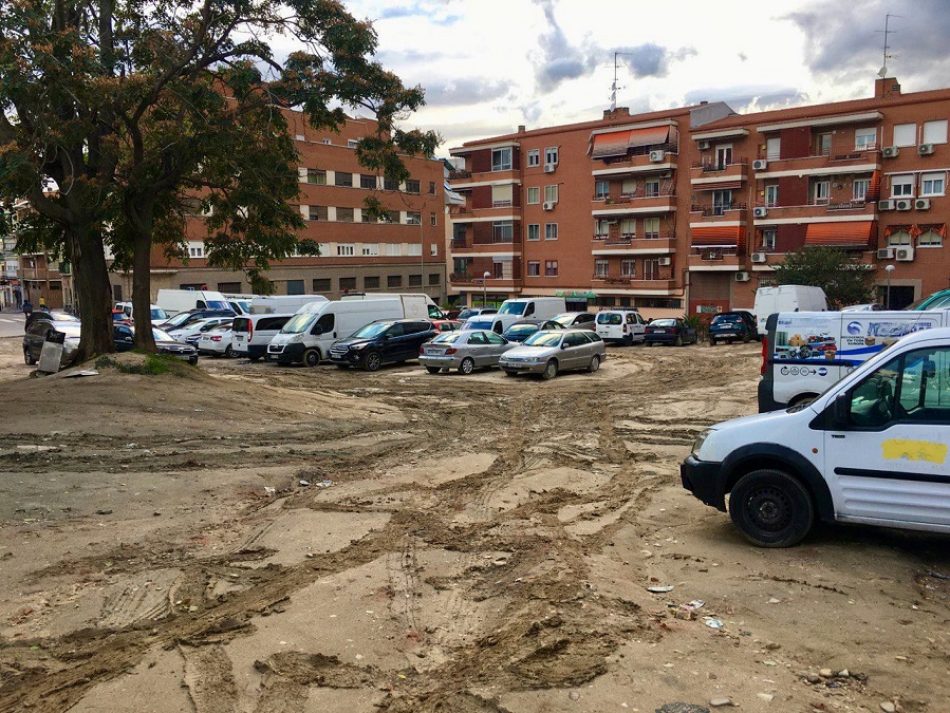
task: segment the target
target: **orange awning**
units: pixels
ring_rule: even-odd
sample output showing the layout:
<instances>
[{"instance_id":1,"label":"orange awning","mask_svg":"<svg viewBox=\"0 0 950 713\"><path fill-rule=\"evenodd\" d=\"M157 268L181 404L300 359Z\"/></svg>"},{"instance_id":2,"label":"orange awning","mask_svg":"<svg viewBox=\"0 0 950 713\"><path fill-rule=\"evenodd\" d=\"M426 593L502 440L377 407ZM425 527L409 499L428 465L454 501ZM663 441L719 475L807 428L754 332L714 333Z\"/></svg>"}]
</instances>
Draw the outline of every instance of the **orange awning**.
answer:
<instances>
[{"instance_id":1,"label":"orange awning","mask_svg":"<svg viewBox=\"0 0 950 713\"><path fill-rule=\"evenodd\" d=\"M630 149L646 146L665 144L669 136L671 126L662 126L640 129L629 129L594 135L592 143L591 156L598 159L625 156Z\"/></svg>"},{"instance_id":2,"label":"orange awning","mask_svg":"<svg viewBox=\"0 0 950 713\"><path fill-rule=\"evenodd\" d=\"M859 247L868 248L876 225L875 221L851 221L847 222L812 223L808 224L806 229L805 246L813 246Z\"/></svg>"},{"instance_id":3,"label":"orange awning","mask_svg":"<svg viewBox=\"0 0 950 713\"><path fill-rule=\"evenodd\" d=\"M738 246L741 242L743 228L740 226L707 226L709 227L691 228L691 247L713 247Z\"/></svg>"},{"instance_id":4,"label":"orange awning","mask_svg":"<svg viewBox=\"0 0 950 713\"><path fill-rule=\"evenodd\" d=\"M879 201L881 184L881 172L878 170L874 170L872 174L867 192L865 198L865 202L874 202Z\"/></svg>"},{"instance_id":5,"label":"orange awning","mask_svg":"<svg viewBox=\"0 0 950 713\"><path fill-rule=\"evenodd\" d=\"M742 186L742 179L736 180L718 182L706 183L692 186L692 190L695 192L722 190L739 190Z\"/></svg>"}]
</instances>

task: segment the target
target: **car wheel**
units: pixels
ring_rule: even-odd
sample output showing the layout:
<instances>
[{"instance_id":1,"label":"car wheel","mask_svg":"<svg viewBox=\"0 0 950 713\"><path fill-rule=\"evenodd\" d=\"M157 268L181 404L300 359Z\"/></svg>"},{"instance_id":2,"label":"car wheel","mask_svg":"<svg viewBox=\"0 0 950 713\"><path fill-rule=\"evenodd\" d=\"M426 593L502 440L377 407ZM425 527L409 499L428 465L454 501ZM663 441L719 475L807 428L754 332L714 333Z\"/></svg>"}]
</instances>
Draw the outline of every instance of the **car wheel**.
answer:
<instances>
[{"instance_id":1,"label":"car wheel","mask_svg":"<svg viewBox=\"0 0 950 713\"><path fill-rule=\"evenodd\" d=\"M629 347L633 345L633 335L626 335L623 340L623 344L628 347Z\"/></svg>"},{"instance_id":2,"label":"car wheel","mask_svg":"<svg viewBox=\"0 0 950 713\"><path fill-rule=\"evenodd\" d=\"M317 366L320 362L320 352L316 349L309 349L304 352L303 361L306 366L312 368Z\"/></svg>"},{"instance_id":3,"label":"car wheel","mask_svg":"<svg viewBox=\"0 0 950 713\"><path fill-rule=\"evenodd\" d=\"M548 380L555 378L558 373L558 364L556 360L552 359L547 362L544 370L541 375L541 379Z\"/></svg>"},{"instance_id":4,"label":"car wheel","mask_svg":"<svg viewBox=\"0 0 950 713\"><path fill-rule=\"evenodd\" d=\"M228 345L225 350L224 352L224 356L229 359L234 357L234 353L231 345Z\"/></svg>"},{"instance_id":5,"label":"car wheel","mask_svg":"<svg viewBox=\"0 0 950 713\"><path fill-rule=\"evenodd\" d=\"M684 342L682 336L678 334L674 343L675 346L679 347L683 346Z\"/></svg>"},{"instance_id":6,"label":"car wheel","mask_svg":"<svg viewBox=\"0 0 950 713\"><path fill-rule=\"evenodd\" d=\"M710 341L710 346L715 347L717 344L717 340L711 337L710 338L709 343Z\"/></svg>"},{"instance_id":7,"label":"car wheel","mask_svg":"<svg viewBox=\"0 0 950 713\"><path fill-rule=\"evenodd\" d=\"M790 547L800 542L811 530L814 520L814 507L808 490L795 478L779 470L764 469L751 472L741 477L732 490L729 499L729 513L734 523L748 540L759 547Z\"/></svg>"},{"instance_id":8,"label":"car wheel","mask_svg":"<svg viewBox=\"0 0 950 713\"><path fill-rule=\"evenodd\" d=\"M188 363L193 366L197 365L198 361L198 356L196 355L189 358Z\"/></svg>"},{"instance_id":9,"label":"car wheel","mask_svg":"<svg viewBox=\"0 0 950 713\"><path fill-rule=\"evenodd\" d=\"M600 367L600 359L599 355L594 355L589 363L587 371L591 373L597 372Z\"/></svg>"},{"instance_id":10,"label":"car wheel","mask_svg":"<svg viewBox=\"0 0 950 713\"><path fill-rule=\"evenodd\" d=\"M28 347L24 347L24 360L27 365L34 365L38 362L32 355Z\"/></svg>"},{"instance_id":11,"label":"car wheel","mask_svg":"<svg viewBox=\"0 0 950 713\"><path fill-rule=\"evenodd\" d=\"M474 361L471 357L465 357L460 364L458 368L459 373L466 375L471 374L474 370L475 366Z\"/></svg>"},{"instance_id":12,"label":"car wheel","mask_svg":"<svg viewBox=\"0 0 950 713\"><path fill-rule=\"evenodd\" d=\"M432 367L430 366L425 368L429 374L436 374L440 372L442 368L438 367Z\"/></svg>"},{"instance_id":13,"label":"car wheel","mask_svg":"<svg viewBox=\"0 0 950 713\"><path fill-rule=\"evenodd\" d=\"M518 375L516 371L508 370L503 370L507 378L508 377L515 377Z\"/></svg>"},{"instance_id":14,"label":"car wheel","mask_svg":"<svg viewBox=\"0 0 950 713\"><path fill-rule=\"evenodd\" d=\"M378 371L382 364L382 360L380 354L377 352L370 352L363 357L362 365L365 370L372 372Z\"/></svg>"}]
</instances>

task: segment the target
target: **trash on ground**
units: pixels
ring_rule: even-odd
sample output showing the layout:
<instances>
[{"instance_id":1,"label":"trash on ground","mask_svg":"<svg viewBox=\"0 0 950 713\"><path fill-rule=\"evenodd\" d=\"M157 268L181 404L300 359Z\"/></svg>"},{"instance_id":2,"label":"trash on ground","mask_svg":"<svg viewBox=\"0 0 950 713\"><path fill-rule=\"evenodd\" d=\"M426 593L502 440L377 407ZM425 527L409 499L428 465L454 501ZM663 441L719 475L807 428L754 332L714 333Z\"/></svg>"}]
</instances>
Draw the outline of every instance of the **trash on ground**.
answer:
<instances>
[{"instance_id":1,"label":"trash on ground","mask_svg":"<svg viewBox=\"0 0 950 713\"><path fill-rule=\"evenodd\" d=\"M647 587L647 591L654 593L668 593L674 589L674 585L652 585Z\"/></svg>"},{"instance_id":2,"label":"trash on ground","mask_svg":"<svg viewBox=\"0 0 950 713\"><path fill-rule=\"evenodd\" d=\"M333 481L328 479L325 479L315 484L317 487L321 488L325 488L329 487L333 485Z\"/></svg>"},{"instance_id":3,"label":"trash on ground","mask_svg":"<svg viewBox=\"0 0 950 713\"><path fill-rule=\"evenodd\" d=\"M724 628L724 623L721 619L714 617L708 616L703 619L705 625L710 628L718 630Z\"/></svg>"},{"instance_id":4,"label":"trash on ground","mask_svg":"<svg viewBox=\"0 0 950 713\"><path fill-rule=\"evenodd\" d=\"M91 370L82 370L69 373L63 376L63 378L79 378L86 377L95 376L99 375L99 371L90 369Z\"/></svg>"}]
</instances>

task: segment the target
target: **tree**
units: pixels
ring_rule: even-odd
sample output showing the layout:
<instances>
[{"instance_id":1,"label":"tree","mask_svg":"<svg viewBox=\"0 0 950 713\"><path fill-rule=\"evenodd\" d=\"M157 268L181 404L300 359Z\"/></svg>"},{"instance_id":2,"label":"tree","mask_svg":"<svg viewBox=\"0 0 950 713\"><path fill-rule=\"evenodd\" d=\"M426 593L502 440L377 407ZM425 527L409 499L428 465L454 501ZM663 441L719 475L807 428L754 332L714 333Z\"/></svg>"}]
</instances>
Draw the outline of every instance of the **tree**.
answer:
<instances>
[{"instance_id":1,"label":"tree","mask_svg":"<svg viewBox=\"0 0 950 713\"><path fill-rule=\"evenodd\" d=\"M825 292L829 305L838 307L867 302L872 298L874 287L874 274L872 266L864 264L840 248L820 246L803 248L796 252L787 254L783 264L774 266L778 285L789 284L820 286Z\"/></svg>"}]
</instances>

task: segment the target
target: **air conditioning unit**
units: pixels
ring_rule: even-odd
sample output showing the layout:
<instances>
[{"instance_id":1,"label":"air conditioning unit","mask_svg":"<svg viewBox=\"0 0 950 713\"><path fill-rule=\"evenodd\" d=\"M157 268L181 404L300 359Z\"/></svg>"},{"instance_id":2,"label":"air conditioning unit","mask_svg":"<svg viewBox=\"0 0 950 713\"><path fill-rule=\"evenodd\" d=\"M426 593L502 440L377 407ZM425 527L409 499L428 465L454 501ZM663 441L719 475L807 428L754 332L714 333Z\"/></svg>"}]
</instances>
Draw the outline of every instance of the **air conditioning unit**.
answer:
<instances>
[{"instance_id":1,"label":"air conditioning unit","mask_svg":"<svg viewBox=\"0 0 950 713\"><path fill-rule=\"evenodd\" d=\"M894 209L898 211L910 211L913 205L912 200L908 199L899 199L894 201Z\"/></svg>"},{"instance_id":2,"label":"air conditioning unit","mask_svg":"<svg viewBox=\"0 0 950 713\"><path fill-rule=\"evenodd\" d=\"M885 248L879 248L877 251L877 258L880 260L892 260L895 256L895 252L894 248L887 247Z\"/></svg>"},{"instance_id":3,"label":"air conditioning unit","mask_svg":"<svg viewBox=\"0 0 950 713\"><path fill-rule=\"evenodd\" d=\"M757 264L763 264L767 263L767 254L764 252L754 252L751 256L751 262Z\"/></svg>"},{"instance_id":4,"label":"air conditioning unit","mask_svg":"<svg viewBox=\"0 0 950 713\"><path fill-rule=\"evenodd\" d=\"M711 146L710 142L707 140L702 140L698 142L698 148L701 150L708 150Z\"/></svg>"},{"instance_id":5,"label":"air conditioning unit","mask_svg":"<svg viewBox=\"0 0 950 713\"><path fill-rule=\"evenodd\" d=\"M546 163L544 166L544 172L547 173L554 173L556 169L556 164L552 163Z\"/></svg>"},{"instance_id":6,"label":"air conditioning unit","mask_svg":"<svg viewBox=\"0 0 950 713\"><path fill-rule=\"evenodd\" d=\"M922 144L918 146L918 154L922 156L927 155L932 155L935 150L934 144Z\"/></svg>"},{"instance_id":7,"label":"air conditioning unit","mask_svg":"<svg viewBox=\"0 0 950 713\"><path fill-rule=\"evenodd\" d=\"M555 208L556 203L552 201L547 201L543 203L543 210L547 211L551 211Z\"/></svg>"},{"instance_id":8,"label":"air conditioning unit","mask_svg":"<svg viewBox=\"0 0 950 713\"><path fill-rule=\"evenodd\" d=\"M895 146L888 146L882 148L881 154L883 158L896 158L899 154L899 147Z\"/></svg>"},{"instance_id":9,"label":"air conditioning unit","mask_svg":"<svg viewBox=\"0 0 950 713\"><path fill-rule=\"evenodd\" d=\"M661 149L651 150L649 153L649 160L656 163L664 161L665 157L665 151Z\"/></svg>"},{"instance_id":10,"label":"air conditioning unit","mask_svg":"<svg viewBox=\"0 0 950 713\"><path fill-rule=\"evenodd\" d=\"M658 264L661 266L671 266L673 260L669 257L662 257L658 259Z\"/></svg>"},{"instance_id":11,"label":"air conditioning unit","mask_svg":"<svg viewBox=\"0 0 950 713\"><path fill-rule=\"evenodd\" d=\"M914 249L910 247L900 247L895 249L895 259L898 261L905 261L909 262L914 260Z\"/></svg>"},{"instance_id":12,"label":"air conditioning unit","mask_svg":"<svg viewBox=\"0 0 950 713\"><path fill-rule=\"evenodd\" d=\"M750 274L746 271L739 271L735 273L735 282L748 282L750 279Z\"/></svg>"},{"instance_id":13,"label":"air conditioning unit","mask_svg":"<svg viewBox=\"0 0 950 713\"><path fill-rule=\"evenodd\" d=\"M930 198L919 198L914 200L914 208L917 210L930 210Z\"/></svg>"},{"instance_id":14,"label":"air conditioning unit","mask_svg":"<svg viewBox=\"0 0 950 713\"><path fill-rule=\"evenodd\" d=\"M895 201L888 199L886 200L878 200L877 206L879 211L886 211L893 210Z\"/></svg>"},{"instance_id":15,"label":"air conditioning unit","mask_svg":"<svg viewBox=\"0 0 950 713\"><path fill-rule=\"evenodd\" d=\"M755 218L764 218L767 216L768 212L767 208L762 206L754 207L753 213Z\"/></svg>"},{"instance_id":16,"label":"air conditioning unit","mask_svg":"<svg viewBox=\"0 0 950 713\"><path fill-rule=\"evenodd\" d=\"M766 170L768 165L768 160L764 159L753 160L753 170L758 171Z\"/></svg>"}]
</instances>

